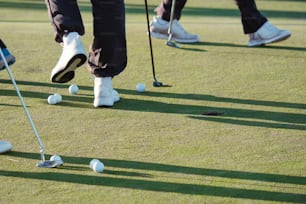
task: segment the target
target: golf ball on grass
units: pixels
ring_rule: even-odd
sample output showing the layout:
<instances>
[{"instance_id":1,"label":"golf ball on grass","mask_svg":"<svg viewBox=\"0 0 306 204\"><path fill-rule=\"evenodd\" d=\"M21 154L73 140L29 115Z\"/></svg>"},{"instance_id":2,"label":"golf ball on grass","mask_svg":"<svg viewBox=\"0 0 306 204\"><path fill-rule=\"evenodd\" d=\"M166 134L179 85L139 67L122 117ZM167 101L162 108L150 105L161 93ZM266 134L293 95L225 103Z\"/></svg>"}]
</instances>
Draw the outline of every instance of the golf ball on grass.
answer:
<instances>
[{"instance_id":1,"label":"golf ball on grass","mask_svg":"<svg viewBox=\"0 0 306 204\"><path fill-rule=\"evenodd\" d=\"M55 103L61 103L62 101L62 96L60 94L56 93L53 95L57 98L56 99L57 102Z\"/></svg>"},{"instance_id":2,"label":"golf ball on grass","mask_svg":"<svg viewBox=\"0 0 306 204\"><path fill-rule=\"evenodd\" d=\"M103 172L104 168L104 164L100 161L98 159L94 159L90 161L90 168L94 171L98 173L99 173Z\"/></svg>"},{"instance_id":3,"label":"golf ball on grass","mask_svg":"<svg viewBox=\"0 0 306 204\"><path fill-rule=\"evenodd\" d=\"M138 83L136 86L136 91L139 92L145 92L145 87L146 89L145 84L141 83Z\"/></svg>"},{"instance_id":4,"label":"golf ball on grass","mask_svg":"<svg viewBox=\"0 0 306 204\"><path fill-rule=\"evenodd\" d=\"M62 161L61 157L58 155L53 155L52 157L51 155L50 161Z\"/></svg>"},{"instance_id":5,"label":"golf ball on grass","mask_svg":"<svg viewBox=\"0 0 306 204\"><path fill-rule=\"evenodd\" d=\"M93 159L91 160L89 165L92 170L93 168L94 163L99 162L99 160L97 159Z\"/></svg>"},{"instance_id":6,"label":"golf ball on grass","mask_svg":"<svg viewBox=\"0 0 306 204\"><path fill-rule=\"evenodd\" d=\"M93 165L93 170L98 173L99 173L103 172L104 168L104 164L101 162L95 162Z\"/></svg>"},{"instance_id":7,"label":"golf ball on grass","mask_svg":"<svg viewBox=\"0 0 306 204\"><path fill-rule=\"evenodd\" d=\"M50 161L54 162L57 166L62 166L64 163L60 156L58 155L54 155L50 157Z\"/></svg>"},{"instance_id":8,"label":"golf ball on grass","mask_svg":"<svg viewBox=\"0 0 306 204\"><path fill-rule=\"evenodd\" d=\"M79 87L75 84L73 84L69 86L69 93L72 94L77 94L79 90Z\"/></svg>"},{"instance_id":9,"label":"golf ball on grass","mask_svg":"<svg viewBox=\"0 0 306 204\"><path fill-rule=\"evenodd\" d=\"M0 153L4 153L10 151L11 151L12 147L12 144L10 142L6 141L1 141L0 139Z\"/></svg>"},{"instance_id":10,"label":"golf ball on grass","mask_svg":"<svg viewBox=\"0 0 306 204\"><path fill-rule=\"evenodd\" d=\"M54 95L50 95L47 100L50 105L55 105L57 102L57 97Z\"/></svg>"}]
</instances>

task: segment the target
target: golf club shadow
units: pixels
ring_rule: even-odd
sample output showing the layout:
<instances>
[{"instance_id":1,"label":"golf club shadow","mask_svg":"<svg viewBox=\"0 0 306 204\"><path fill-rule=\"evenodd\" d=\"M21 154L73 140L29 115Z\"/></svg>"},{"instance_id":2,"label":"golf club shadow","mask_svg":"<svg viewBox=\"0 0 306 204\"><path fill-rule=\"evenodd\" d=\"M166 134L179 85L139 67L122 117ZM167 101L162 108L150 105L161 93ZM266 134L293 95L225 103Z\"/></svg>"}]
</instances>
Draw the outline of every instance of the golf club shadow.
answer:
<instances>
[{"instance_id":1,"label":"golf club shadow","mask_svg":"<svg viewBox=\"0 0 306 204\"><path fill-rule=\"evenodd\" d=\"M203 94L183 93L182 93L160 92L146 91L145 94L141 94L144 96L169 98L182 99L200 101L218 102L227 103L243 104L252 105L264 106L277 107L289 108L298 109L302 109L306 110L306 103L295 103L276 101L259 100L235 98L223 97L212 95ZM116 89L119 93L131 95L139 95L139 93L129 89Z\"/></svg>"},{"instance_id":2,"label":"golf club shadow","mask_svg":"<svg viewBox=\"0 0 306 204\"><path fill-rule=\"evenodd\" d=\"M266 110L258 110L239 108L233 108L213 106L193 105L168 103L157 101L148 100L128 99L123 98L121 103L116 104L112 109L123 110L135 111L148 112L155 112L174 114L180 114L193 119L212 120L210 121L219 122L248 126L255 126L271 128L296 129L299 130L306 130L306 115L302 113L278 112ZM204 112L212 112L223 113L217 116L205 116ZM133 105L137 103L137 106ZM258 120L262 120L259 123Z\"/></svg>"},{"instance_id":3,"label":"golf club shadow","mask_svg":"<svg viewBox=\"0 0 306 204\"><path fill-rule=\"evenodd\" d=\"M301 185L306 185L306 177L274 174L264 173L249 172L229 170L215 169L211 169L191 167L158 163L147 162L127 160L112 159L102 158L95 158L100 160L108 167L124 169L150 170L164 172L168 172L186 174L204 176L218 177L227 178L260 181L278 183L296 184ZM81 165L85 165L88 170L89 168L89 163L94 158L85 157L81 157L60 155L64 162L64 166L68 164ZM25 152L15 151L10 151L6 156L21 158L32 159L36 160L40 158L40 153ZM112 174L116 175L119 173L116 171L107 170ZM53 155L45 154L47 158ZM147 176L150 174L142 174ZM81 170L84 168L80 168Z\"/></svg>"},{"instance_id":4,"label":"golf club shadow","mask_svg":"<svg viewBox=\"0 0 306 204\"><path fill-rule=\"evenodd\" d=\"M236 44L232 43L216 42L206 42L202 41L204 42L200 42L193 44L188 44L188 46L193 46L197 45L204 46L209 46L226 47L236 47L240 48L255 49L269 49L274 50L272 49L279 50L283 50L300 51L304 52L306 51L306 47L296 47L286 46L274 45L270 45L254 47L249 47L246 45ZM244 53L245 55L245 52ZM265 54L266 56L266 53Z\"/></svg>"},{"instance_id":5,"label":"golf club shadow","mask_svg":"<svg viewBox=\"0 0 306 204\"><path fill-rule=\"evenodd\" d=\"M306 103L296 103L273 101L246 99L235 98L223 97L211 95L201 94L186 93L180 94L182 93L161 92L147 91L143 94L138 93L137 91L128 89L116 88L119 93L131 95L140 95L154 97L174 98L181 99L197 100L202 101L206 101L228 103L243 104L263 106L290 108L302 109L306 110ZM17 84L24 85L33 86L52 87L57 88L68 89L69 85L59 84L40 82L33 82L16 80ZM36 92L26 91L20 91L28 97L40 98L44 99L50 94ZM91 102L93 95L92 93L90 94L84 94L80 96L85 96L84 100L80 99L81 102ZM13 90L1 90L3 95L12 96L16 96L16 92ZM92 86L79 86L80 90L91 91L93 90ZM0 79L0 83L12 84L11 80L6 80ZM73 96L69 95L68 99L75 100L78 95ZM89 96L88 98L85 97Z\"/></svg>"},{"instance_id":6,"label":"golf club shadow","mask_svg":"<svg viewBox=\"0 0 306 204\"><path fill-rule=\"evenodd\" d=\"M180 48L176 48L176 49L180 49L186 51L201 52L207 52L207 50L202 49L198 48L194 48L190 47L180 46Z\"/></svg>"},{"instance_id":7,"label":"golf club shadow","mask_svg":"<svg viewBox=\"0 0 306 204\"><path fill-rule=\"evenodd\" d=\"M172 173L176 173L179 178L182 178L182 175L194 175L206 177L207 176L221 178L237 179L241 182L248 180L287 184L306 185L306 177L272 174L216 169L210 169L157 163L99 158L106 165L105 173L97 174L96 176L83 174L77 174L54 171L42 172L33 172L0 170L0 176L52 181L100 186L105 186L121 188L135 189L147 191L164 192L168 192L192 195L203 195L221 197L225 197L266 201L285 202L299 203L304 202L306 198L306 194L301 194L281 191L283 192L260 190L243 188L218 186L204 184L178 183L162 181L157 180L148 174L149 171L155 172ZM81 165L88 165L91 158L85 157L80 157L62 156L63 160L68 164ZM26 158L32 159L39 158L39 154L13 151L8 156ZM139 171L145 171L145 174L139 173L126 173L125 169L131 169ZM147 179L138 179L127 178L131 176L142 176ZM120 169L112 172L112 168ZM118 179L117 175L124 176Z\"/></svg>"},{"instance_id":8,"label":"golf club shadow","mask_svg":"<svg viewBox=\"0 0 306 204\"><path fill-rule=\"evenodd\" d=\"M15 107L22 107L22 105L16 105L12 104L0 103L0 106L4 106Z\"/></svg>"},{"instance_id":9,"label":"golf club shadow","mask_svg":"<svg viewBox=\"0 0 306 204\"><path fill-rule=\"evenodd\" d=\"M176 43L179 44L178 47L172 46L166 46L170 49L186 51L201 52L207 52L207 50L198 48L194 48L194 46L199 45L201 45L201 42L197 42L197 43L188 44L184 43Z\"/></svg>"},{"instance_id":10,"label":"golf club shadow","mask_svg":"<svg viewBox=\"0 0 306 204\"><path fill-rule=\"evenodd\" d=\"M306 130L306 115L302 113L279 112L275 112L267 110L257 110L238 108L229 108L214 106L209 106L182 104L168 103L160 101L151 100L145 100L145 97L158 97L183 99L204 101L228 103L252 105L289 108L305 110L306 108L306 104L258 100L221 97L211 95L199 94L188 94L146 91L145 93L139 93L134 90L122 89L117 89L122 95L126 94L133 95L142 95L144 99L134 99L121 97L121 101L111 108L114 109L147 112L154 112L189 115L189 118L218 122L249 126L253 126L289 129ZM84 95L63 95L64 101L59 105L68 107L85 108L93 109L92 105L93 97L88 97ZM22 93L25 97L42 98L47 105L46 99L49 94L29 91L22 91ZM38 86L47 86L49 83L34 82L18 81L19 84ZM224 114L214 117L202 116L206 112L219 112ZM3 90L4 95L12 96L16 94L14 90ZM80 89L92 91L92 87L86 86L80 86ZM8 83L10 80L0 80L0 82ZM60 86L58 87L65 88L68 86Z\"/></svg>"}]
</instances>

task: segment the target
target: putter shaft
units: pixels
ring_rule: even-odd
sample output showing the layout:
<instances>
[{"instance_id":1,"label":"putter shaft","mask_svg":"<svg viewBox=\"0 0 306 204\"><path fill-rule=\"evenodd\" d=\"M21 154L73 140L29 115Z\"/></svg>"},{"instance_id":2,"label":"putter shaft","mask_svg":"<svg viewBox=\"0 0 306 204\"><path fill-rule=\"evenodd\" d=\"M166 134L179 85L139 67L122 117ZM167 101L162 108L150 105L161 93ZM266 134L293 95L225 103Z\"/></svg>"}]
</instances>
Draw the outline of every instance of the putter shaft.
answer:
<instances>
[{"instance_id":1,"label":"putter shaft","mask_svg":"<svg viewBox=\"0 0 306 204\"><path fill-rule=\"evenodd\" d=\"M44 146L39 136L36 128L33 121L31 116L28 110L24 100L22 96L15 80L12 72L1 49L0 50L0 54L2 59L3 59L6 69L13 84L16 90L17 94L19 97L25 112L28 119L33 130L35 136L39 144L40 148L41 160L45 162L44 149L45 151Z\"/></svg>"}]
</instances>

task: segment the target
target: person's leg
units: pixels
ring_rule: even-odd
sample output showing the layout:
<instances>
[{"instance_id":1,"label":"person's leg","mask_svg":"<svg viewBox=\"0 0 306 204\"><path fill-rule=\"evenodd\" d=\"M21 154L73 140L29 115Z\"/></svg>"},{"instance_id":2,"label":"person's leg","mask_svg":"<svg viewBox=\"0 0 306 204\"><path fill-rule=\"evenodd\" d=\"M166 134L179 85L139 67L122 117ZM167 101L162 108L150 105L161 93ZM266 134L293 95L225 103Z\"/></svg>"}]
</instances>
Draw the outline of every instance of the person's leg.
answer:
<instances>
[{"instance_id":1,"label":"person's leg","mask_svg":"<svg viewBox=\"0 0 306 204\"><path fill-rule=\"evenodd\" d=\"M151 23L150 28L150 32L152 36L153 37L161 39L168 39L168 35L169 23L171 12L172 0L163 0L159 6L154 10L157 14L157 16L153 18L153 20ZM179 22L180 17L181 19L182 11L183 9L187 1L188 0L176 0L175 8L174 13L174 18L172 26L172 31L173 35L172 39L175 41L183 43L192 43L199 42L201 38L197 35L191 34L186 31L181 25Z\"/></svg>"},{"instance_id":2,"label":"person's leg","mask_svg":"<svg viewBox=\"0 0 306 204\"><path fill-rule=\"evenodd\" d=\"M257 31L267 20L258 10L254 0L236 0L236 3L240 11L241 15L241 19L245 35L246 34L253 33Z\"/></svg>"},{"instance_id":3,"label":"person's leg","mask_svg":"<svg viewBox=\"0 0 306 204\"><path fill-rule=\"evenodd\" d=\"M95 107L104 106L112 106L114 102L119 101L118 93L112 89L112 78L120 73L125 69L127 62L126 36L125 25L125 15L124 0L91 0L93 9L94 27L94 38L89 53L88 66L89 70L95 77L95 86L94 90L95 96L94 105Z\"/></svg>"},{"instance_id":4,"label":"person's leg","mask_svg":"<svg viewBox=\"0 0 306 204\"><path fill-rule=\"evenodd\" d=\"M76 0L44 0L47 6L50 19L55 31L55 40L60 43L63 42L63 50L60 58L58 62L51 72L51 82L64 83L70 81L74 76L74 70L79 67L86 62L86 54L80 39L80 35L83 35L85 32L80 12Z\"/></svg>"},{"instance_id":5,"label":"person's leg","mask_svg":"<svg viewBox=\"0 0 306 204\"><path fill-rule=\"evenodd\" d=\"M269 23L267 18L261 14L256 5L255 0L236 0L236 3L240 11L241 15L241 20L243 27L244 32L245 34L249 34L250 39L248 45L251 46L258 46L283 40L287 38L291 35L289 31L285 30L280 30L276 28L276 27Z\"/></svg>"},{"instance_id":6,"label":"person's leg","mask_svg":"<svg viewBox=\"0 0 306 204\"><path fill-rule=\"evenodd\" d=\"M169 22L171 13L172 0L163 0L159 6L155 9L155 11L157 14L159 16L164 20ZM183 9L187 1L188 0L177 0L176 3L174 13L174 19L175 19L179 20L181 16L182 12Z\"/></svg>"},{"instance_id":7,"label":"person's leg","mask_svg":"<svg viewBox=\"0 0 306 204\"><path fill-rule=\"evenodd\" d=\"M0 39L0 48L3 54L8 65L13 65L11 64L15 63L16 59L9 51L4 42ZM1 56L0 58L0 71L6 68L5 67L4 58L3 60Z\"/></svg>"},{"instance_id":8,"label":"person's leg","mask_svg":"<svg viewBox=\"0 0 306 204\"><path fill-rule=\"evenodd\" d=\"M47 5L49 17L52 25L53 25L55 32L55 40L58 42L63 42L63 36L68 33L71 32L76 32L80 35L84 35L85 31L84 28L83 23L77 2L76 0L45 0L46 5Z\"/></svg>"}]
</instances>

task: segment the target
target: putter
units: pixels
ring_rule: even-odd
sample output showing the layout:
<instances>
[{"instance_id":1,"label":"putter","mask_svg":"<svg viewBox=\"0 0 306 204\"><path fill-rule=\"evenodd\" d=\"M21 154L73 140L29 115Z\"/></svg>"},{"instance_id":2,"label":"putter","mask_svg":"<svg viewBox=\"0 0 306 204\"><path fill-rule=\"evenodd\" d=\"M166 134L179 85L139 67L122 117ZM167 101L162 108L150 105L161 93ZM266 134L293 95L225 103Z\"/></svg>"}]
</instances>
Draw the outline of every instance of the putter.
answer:
<instances>
[{"instance_id":1,"label":"putter","mask_svg":"<svg viewBox=\"0 0 306 204\"><path fill-rule=\"evenodd\" d=\"M162 87L163 85L163 83L158 81L156 77L155 70L154 61L152 45L151 33L150 29L149 20L148 5L147 0L145 0L146 20L147 18L147 27L149 39L150 50L151 58L151 62L153 74L153 80L154 78L153 86L156 87Z\"/></svg>"},{"instance_id":2,"label":"putter","mask_svg":"<svg viewBox=\"0 0 306 204\"><path fill-rule=\"evenodd\" d=\"M15 80L12 72L9 66L3 53L1 47L0 49L0 54L2 59L3 59L6 69L13 84L19 97L25 112L33 130L36 138L39 144L40 148L41 161L36 165L37 167L48 168L52 168L57 167L63 165L63 161L53 161L45 160L45 156L44 153L45 149L43 144L39 136L36 128L33 121L31 116L27 108L24 100L22 96Z\"/></svg>"},{"instance_id":3,"label":"putter","mask_svg":"<svg viewBox=\"0 0 306 204\"><path fill-rule=\"evenodd\" d=\"M171 46L169 47L179 48L179 47L176 43L176 42L172 40L173 35L172 31L172 27L174 18L174 14L175 8L176 0L172 0L171 11L169 24L168 33L168 39L166 43L166 45Z\"/></svg>"}]
</instances>

